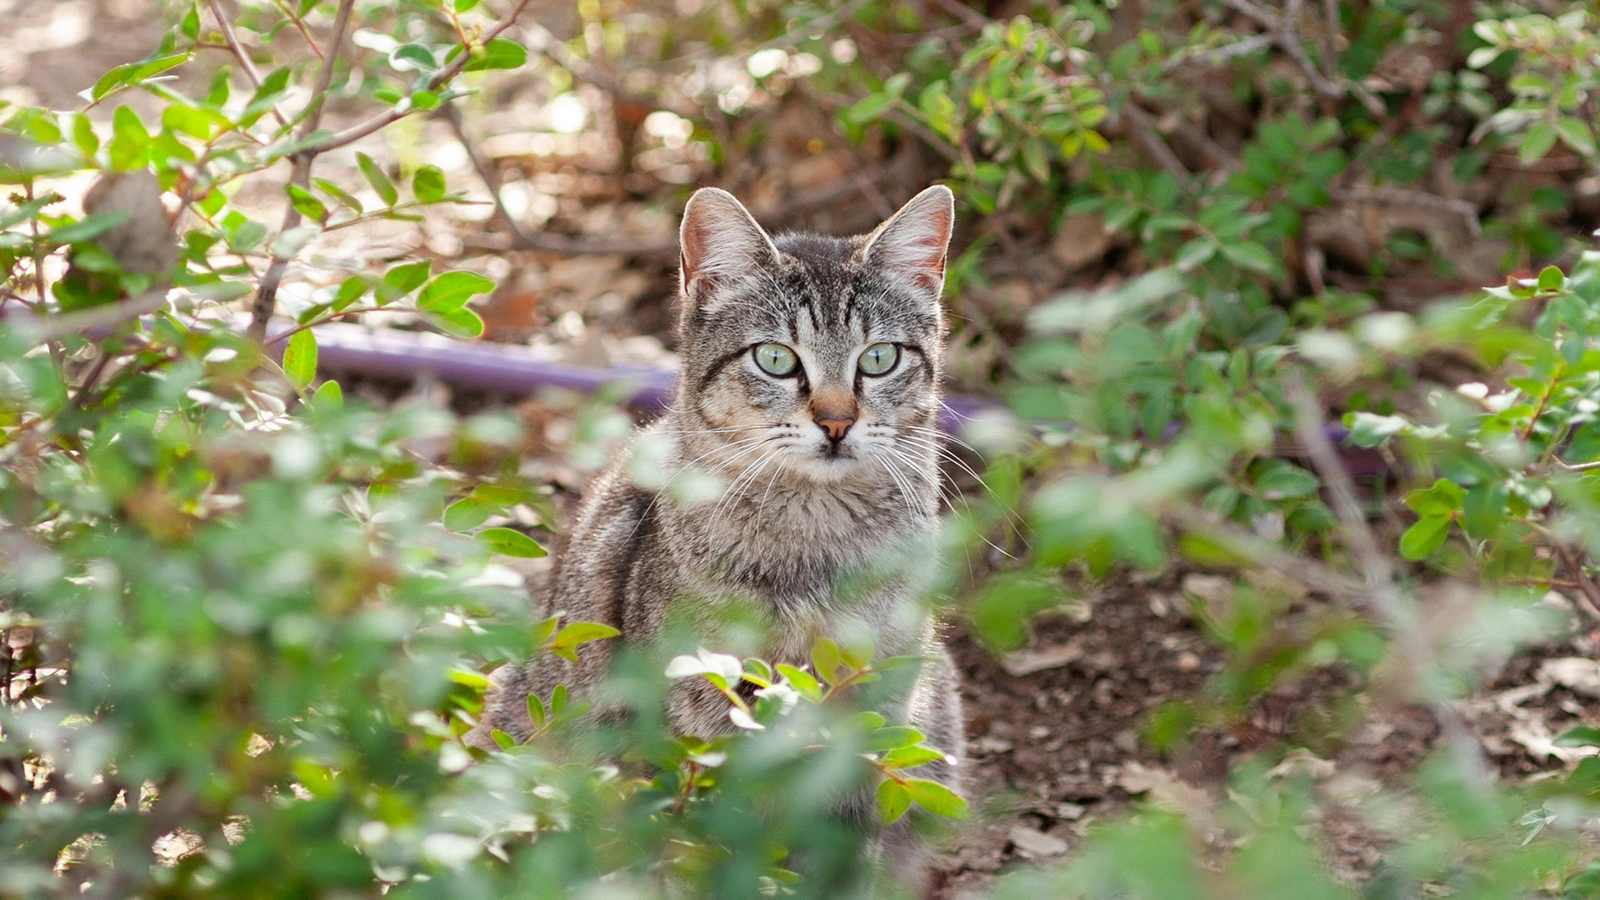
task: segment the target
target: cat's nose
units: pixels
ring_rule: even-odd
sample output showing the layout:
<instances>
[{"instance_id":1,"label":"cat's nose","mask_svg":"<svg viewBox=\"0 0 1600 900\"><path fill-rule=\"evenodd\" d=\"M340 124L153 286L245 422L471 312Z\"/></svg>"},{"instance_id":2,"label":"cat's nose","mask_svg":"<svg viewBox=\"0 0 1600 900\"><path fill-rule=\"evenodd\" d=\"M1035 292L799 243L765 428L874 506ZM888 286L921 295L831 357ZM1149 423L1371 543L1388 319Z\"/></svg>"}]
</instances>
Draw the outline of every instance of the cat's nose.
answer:
<instances>
[{"instance_id":1,"label":"cat's nose","mask_svg":"<svg viewBox=\"0 0 1600 900\"><path fill-rule=\"evenodd\" d=\"M827 417L819 416L813 420L822 428L827 435L830 441L836 443L842 440L851 426L855 422L855 418L846 416L836 417Z\"/></svg>"}]
</instances>

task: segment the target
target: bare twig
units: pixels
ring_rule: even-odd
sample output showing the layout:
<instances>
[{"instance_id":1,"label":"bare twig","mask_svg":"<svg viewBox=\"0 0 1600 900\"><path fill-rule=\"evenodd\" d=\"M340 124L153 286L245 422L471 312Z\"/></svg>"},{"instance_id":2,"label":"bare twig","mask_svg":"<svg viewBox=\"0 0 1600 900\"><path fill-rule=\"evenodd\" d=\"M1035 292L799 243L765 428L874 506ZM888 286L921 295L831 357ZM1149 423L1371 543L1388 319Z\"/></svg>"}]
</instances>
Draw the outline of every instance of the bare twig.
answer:
<instances>
[{"instance_id":1,"label":"bare twig","mask_svg":"<svg viewBox=\"0 0 1600 900\"><path fill-rule=\"evenodd\" d=\"M884 118L917 135L930 147L951 162L963 162L961 148L953 144L947 139L928 128L897 109L889 106L882 114Z\"/></svg>"},{"instance_id":2,"label":"bare twig","mask_svg":"<svg viewBox=\"0 0 1600 900\"><path fill-rule=\"evenodd\" d=\"M1479 237L1481 230L1477 207L1469 201L1432 194L1418 190L1388 187L1366 189L1336 190L1331 192L1332 199L1342 202L1359 203L1374 203L1401 206L1421 207L1445 211L1462 219L1472 237Z\"/></svg>"},{"instance_id":3,"label":"bare twig","mask_svg":"<svg viewBox=\"0 0 1600 900\"><path fill-rule=\"evenodd\" d=\"M158 311L167 304L168 289L162 286L123 301L76 312L52 316L37 316L29 314L14 314L0 318L0 324L34 341L51 341L70 334L79 334L113 326Z\"/></svg>"},{"instance_id":4,"label":"bare twig","mask_svg":"<svg viewBox=\"0 0 1600 900\"><path fill-rule=\"evenodd\" d=\"M657 97L648 96L629 89L613 76L574 53L552 33L538 23L528 23L522 28L530 50L542 53L578 80L599 88L615 98L630 104L648 109L666 110L693 121L698 121L703 114L703 110L669 102Z\"/></svg>"},{"instance_id":5,"label":"bare twig","mask_svg":"<svg viewBox=\"0 0 1600 900\"><path fill-rule=\"evenodd\" d=\"M363 122L331 135L309 147L304 152L321 153L356 142L417 111L414 107L396 107L379 114ZM424 89L434 90L460 73L471 58L471 53L461 52L455 60L428 79ZM481 36L481 41L486 45L511 27L532 0L519 0L517 6L503 19Z\"/></svg>"},{"instance_id":6,"label":"bare twig","mask_svg":"<svg viewBox=\"0 0 1600 900\"><path fill-rule=\"evenodd\" d=\"M327 53L322 59L315 88L308 101L297 136L302 142L314 133L319 124L336 65L353 10L354 0L340 0ZM260 284L252 308L252 321L246 335L258 342L264 339L268 322L275 307L276 294L289 262L287 258L274 255ZM302 188L309 188L311 168L318 151L303 149L292 155L293 167L290 183ZM280 235L296 227L301 223L301 213L291 201L286 208Z\"/></svg>"},{"instance_id":7,"label":"bare twig","mask_svg":"<svg viewBox=\"0 0 1600 900\"><path fill-rule=\"evenodd\" d=\"M1287 377L1285 395L1295 410L1295 438L1330 494L1334 512L1363 572L1369 601L1393 638L1395 650L1391 659L1414 674L1424 673L1437 664L1433 646L1417 614L1416 605L1399 589L1389 557L1381 548L1357 502L1353 481L1324 429L1320 409L1297 372ZM1446 697L1425 695L1421 698L1431 709L1450 748L1482 771L1481 748L1466 726L1459 710Z\"/></svg>"},{"instance_id":8,"label":"bare twig","mask_svg":"<svg viewBox=\"0 0 1600 900\"><path fill-rule=\"evenodd\" d=\"M89 393L97 383L112 356L102 348L99 356L74 393L72 400L72 405L77 408L82 408Z\"/></svg>"},{"instance_id":9,"label":"bare twig","mask_svg":"<svg viewBox=\"0 0 1600 900\"><path fill-rule=\"evenodd\" d=\"M253 88L259 90L261 86L261 79L249 57L236 35L231 22L222 8L219 0L208 0L208 5L229 48L239 63L241 70ZM282 126L288 127L289 121L274 104L271 109L272 114Z\"/></svg>"},{"instance_id":10,"label":"bare twig","mask_svg":"<svg viewBox=\"0 0 1600 900\"><path fill-rule=\"evenodd\" d=\"M1257 34L1211 49L1180 53L1163 63L1162 69L1164 73L1192 64L1213 65L1238 56L1247 55L1270 46L1276 41L1272 34Z\"/></svg>"},{"instance_id":11,"label":"bare twig","mask_svg":"<svg viewBox=\"0 0 1600 900\"><path fill-rule=\"evenodd\" d=\"M1157 130L1149 114L1132 102L1123 104L1122 112L1135 136L1155 161L1168 171L1180 178L1185 178L1191 174L1166 143Z\"/></svg>"},{"instance_id":12,"label":"bare twig","mask_svg":"<svg viewBox=\"0 0 1600 900\"><path fill-rule=\"evenodd\" d=\"M300 34L314 54L321 60L325 59L324 53L310 33L301 17L282 0L274 0L275 4L279 9L291 22Z\"/></svg>"},{"instance_id":13,"label":"bare twig","mask_svg":"<svg viewBox=\"0 0 1600 900\"><path fill-rule=\"evenodd\" d=\"M1164 516L1180 529L1196 534L1251 563L1274 571L1317 592L1344 599L1358 606L1368 606L1368 592L1362 582L1341 573L1313 558L1296 556L1285 552L1277 544L1226 524L1192 507L1183 506L1168 509Z\"/></svg>"},{"instance_id":14,"label":"bare twig","mask_svg":"<svg viewBox=\"0 0 1600 900\"><path fill-rule=\"evenodd\" d=\"M529 250L574 255L665 256L678 253L678 241L676 235L605 238L586 236L572 236L515 229L511 241L494 241L480 235L466 235L463 243L477 250ZM761 225L770 228L790 226L794 217L809 211L828 206L853 193L861 192L865 197L868 187L880 191L879 182L887 179L891 184L899 177L894 165L881 165L862 171L860 178L840 179L820 189L802 194L777 207L753 210L752 214ZM493 170L486 163L479 173L492 193L497 193Z\"/></svg>"},{"instance_id":15,"label":"bare twig","mask_svg":"<svg viewBox=\"0 0 1600 900\"><path fill-rule=\"evenodd\" d=\"M1383 552L1356 499L1354 484L1327 435L1314 399L1296 374L1286 379L1286 396L1295 409L1295 436L1298 444L1327 488L1335 515L1339 520L1373 595L1375 604L1392 625L1410 624L1410 616L1394 586L1394 574L1388 555Z\"/></svg>"},{"instance_id":16,"label":"bare twig","mask_svg":"<svg viewBox=\"0 0 1600 900\"><path fill-rule=\"evenodd\" d=\"M1276 14L1249 0L1221 0L1224 4L1245 15L1264 27L1272 42L1278 45L1302 70L1314 91L1323 97L1338 98L1348 95L1355 97L1372 115L1381 116L1385 112L1382 102L1358 86L1334 77L1326 76L1311 60L1293 26L1304 0L1287 0L1282 14Z\"/></svg>"},{"instance_id":17,"label":"bare twig","mask_svg":"<svg viewBox=\"0 0 1600 900\"><path fill-rule=\"evenodd\" d=\"M1584 569L1582 553L1568 543L1558 540L1553 540L1552 545L1557 556L1565 567L1571 574L1577 594L1573 599L1593 619L1600 620L1600 588Z\"/></svg>"},{"instance_id":18,"label":"bare twig","mask_svg":"<svg viewBox=\"0 0 1600 900\"><path fill-rule=\"evenodd\" d=\"M499 174L479 150L475 142L467 135L460 111L453 102L445 102L436 114L446 122L467 154L469 160L487 189L497 211L511 233L515 244L524 245L532 237L510 213L502 198Z\"/></svg>"},{"instance_id":19,"label":"bare twig","mask_svg":"<svg viewBox=\"0 0 1600 900\"><path fill-rule=\"evenodd\" d=\"M993 20L963 3L958 0L932 0L933 4L970 25L979 28L987 25Z\"/></svg>"},{"instance_id":20,"label":"bare twig","mask_svg":"<svg viewBox=\"0 0 1600 900\"><path fill-rule=\"evenodd\" d=\"M1337 78L1337 65L1338 41L1340 33L1339 0L1323 0L1322 17L1324 26L1321 35L1321 52L1324 76L1331 80Z\"/></svg>"}]
</instances>

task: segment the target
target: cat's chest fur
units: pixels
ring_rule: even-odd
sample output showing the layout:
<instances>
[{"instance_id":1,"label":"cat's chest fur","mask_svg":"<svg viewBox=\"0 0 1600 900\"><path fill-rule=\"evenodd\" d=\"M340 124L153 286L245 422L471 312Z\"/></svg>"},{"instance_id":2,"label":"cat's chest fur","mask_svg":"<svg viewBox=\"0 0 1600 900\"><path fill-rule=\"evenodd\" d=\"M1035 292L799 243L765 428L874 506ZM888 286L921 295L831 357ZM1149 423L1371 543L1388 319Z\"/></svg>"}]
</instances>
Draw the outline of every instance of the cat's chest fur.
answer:
<instances>
[{"instance_id":1,"label":"cat's chest fur","mask_svg":"<svg viewBox=\"0 0 1600 900\"><path fill-rule=\"evenodd\" d=\"M767 654L777 661L804 662L816 637L848 639L852 631L875 632L873 641L896 653L911 644L923 618L913 606L916 558L926 565L932 518L909 510L905 499L892 488L870 484L798 485L775 483L745 501L718 508L713 504L676 507L664 518L684 588L714 605L749 603L768 628Z\"/></svg>"}]
</instances>

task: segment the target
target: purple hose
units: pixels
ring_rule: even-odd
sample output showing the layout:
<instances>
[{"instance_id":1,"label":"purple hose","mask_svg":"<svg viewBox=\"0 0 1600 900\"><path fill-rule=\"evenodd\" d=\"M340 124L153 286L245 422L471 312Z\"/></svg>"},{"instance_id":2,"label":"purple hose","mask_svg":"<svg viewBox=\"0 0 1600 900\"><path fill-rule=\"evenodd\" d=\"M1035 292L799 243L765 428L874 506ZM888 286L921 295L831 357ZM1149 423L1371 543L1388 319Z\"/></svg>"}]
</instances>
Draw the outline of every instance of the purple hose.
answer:
<instances>
[{"instance_id":1,"label":"purple hose","mask_svg":"<svg viewBox=\"0 0 1600 900\"><path fill-rule=\"evenodd\" d=\"M628 404L646 410L662 410L670 404L676 379L674 370L622 366L603 368L572 365L542 359L518 345L458 341L429 334L381 329L372 330L358 325L331 323L316 327L320 363L327 368L383 378L410 380L425 372L451 385L494 391L530 394L549 387L592 393L611 385L625 389ZM961 421L999 407L978 398L957 395L946 397L940 424L948 431L959 430Z\"/></svg>"}]
</instances>

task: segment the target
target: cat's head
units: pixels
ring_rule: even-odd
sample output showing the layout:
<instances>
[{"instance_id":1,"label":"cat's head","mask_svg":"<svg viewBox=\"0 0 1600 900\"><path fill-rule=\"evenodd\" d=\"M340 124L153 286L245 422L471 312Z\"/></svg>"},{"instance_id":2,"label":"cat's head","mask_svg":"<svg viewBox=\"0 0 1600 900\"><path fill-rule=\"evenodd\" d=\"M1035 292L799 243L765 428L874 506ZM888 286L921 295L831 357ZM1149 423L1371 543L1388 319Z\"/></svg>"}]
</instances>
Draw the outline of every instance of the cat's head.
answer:
<instances>
[{"instance_id":1,"label":"cat's head","mask_svg":"<svg viewBox=\"0 0 1600 900\"><path fill-rule=\"evenodd\" d=\"M824 481L885 476L919 466L930 456L937 417L945 325L940 302L947 250L954 219L954 197L947 187L935 186L921 192L873 232L851 238L796 234L770 237L734 197L718 189L702 189L689 200L681 227L682 283L680 333L683 362L676 405L687 429L699 432L698 447L712 447L712 468L743 468L761 459L781 470Z\"/></svg>"}]
</instances>

